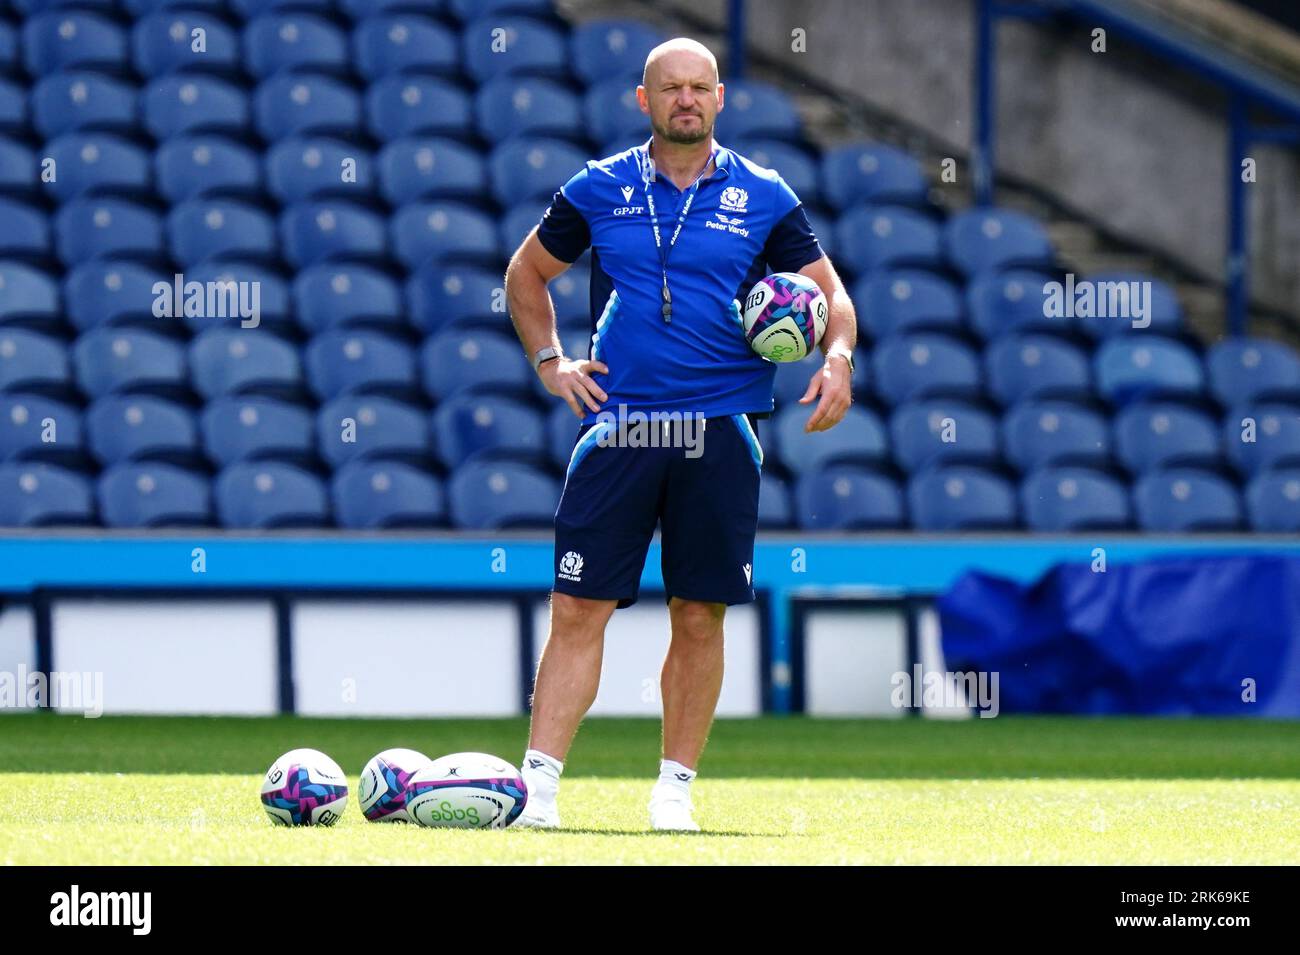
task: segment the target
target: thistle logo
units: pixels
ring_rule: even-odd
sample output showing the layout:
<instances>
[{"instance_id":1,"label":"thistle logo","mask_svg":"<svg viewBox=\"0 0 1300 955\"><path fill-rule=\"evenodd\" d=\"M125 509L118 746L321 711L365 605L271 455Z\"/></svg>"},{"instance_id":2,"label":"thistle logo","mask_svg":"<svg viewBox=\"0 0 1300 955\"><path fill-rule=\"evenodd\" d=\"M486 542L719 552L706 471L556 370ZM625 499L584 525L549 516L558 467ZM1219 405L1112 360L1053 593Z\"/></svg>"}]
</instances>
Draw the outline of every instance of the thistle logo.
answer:
<instances>
[{"instance_id":1,"label":"thistle logo","mask_svg":"<svg viewBox=\"0 0 1300 955\"><path fill-rule=\"evenodd\" d=\"M730 186L723 190L720 199L720 208L726 211L738 213L743 213L747 211L748 194L746 190L734 186Z\"/></svg>"},{"instance_id":2,"label":"thistle logo","mask_svg":"<svg viewBox=\"0 0 1300 955\"><path fill-rule=\"evenodd\" d=\"M584 561L581 555L576 552L570 551L564 554L560 561L558 577L574 582L580 582Z\"/></svg>"}]
</instances>

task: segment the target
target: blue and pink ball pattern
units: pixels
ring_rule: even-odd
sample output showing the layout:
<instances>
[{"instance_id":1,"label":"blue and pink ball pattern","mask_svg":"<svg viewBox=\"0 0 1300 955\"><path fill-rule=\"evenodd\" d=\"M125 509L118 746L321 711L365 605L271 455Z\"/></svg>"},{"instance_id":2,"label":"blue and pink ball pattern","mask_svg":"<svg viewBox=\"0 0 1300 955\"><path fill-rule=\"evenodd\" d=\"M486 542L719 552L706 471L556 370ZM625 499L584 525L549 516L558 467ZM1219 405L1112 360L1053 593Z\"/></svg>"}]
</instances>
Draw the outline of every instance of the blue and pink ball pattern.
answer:
<instances>
[{"instance_id":1,"label":"blue and pink ball pattern","mask_svg":"<svg viewBox=\"0 0 1300 955\"><path fill-rule=\"evenodd\" d=\"M347 796L347 786L313 782L307 768L299 765L293 765L286 771L284 784L280 789L264 792L261 796L264 806L287 811L292 819L292 825L331 825L339 819L336 813L313 814L316 809L327 806ZM272 818L283 824L273 813Z\"/></svg>"},{"instance_id":2,"label":"blue and pink ball pattern","mask_svg":"<svg viewBox=\"0 0 1300 955\"><path fill-rule=\"evenodd\" d=\"M772 361L781 362L800 360L815 349L825 330L828 314L827 302L821 289L810 279L797 273L774 273L759 280L746 298L742 322L748 341L756 353Z\"/></svg>"}]
</instances>

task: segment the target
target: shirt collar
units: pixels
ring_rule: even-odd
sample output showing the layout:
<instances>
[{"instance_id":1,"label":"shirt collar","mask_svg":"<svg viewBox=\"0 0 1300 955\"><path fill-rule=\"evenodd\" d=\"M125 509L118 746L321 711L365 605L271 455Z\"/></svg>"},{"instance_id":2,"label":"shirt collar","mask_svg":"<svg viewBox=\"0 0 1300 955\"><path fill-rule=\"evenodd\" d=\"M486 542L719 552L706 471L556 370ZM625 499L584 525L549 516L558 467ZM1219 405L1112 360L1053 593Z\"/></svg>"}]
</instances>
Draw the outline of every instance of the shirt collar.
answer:
<instances>
[{"instance_id":1,"label":"shirt collar","mask_svg":"<svg viewBox=\"0 0 1300 955\"><path fill-rule=\"evenodd\" d=\"M729 176L731 163L731 151L714 140L714 158L715 172L706 182L720 177ZM650 137L639 148L637 158L638 165L643 175L648 167L650 146L654 138Z\"/></svg>"}]
</instances>

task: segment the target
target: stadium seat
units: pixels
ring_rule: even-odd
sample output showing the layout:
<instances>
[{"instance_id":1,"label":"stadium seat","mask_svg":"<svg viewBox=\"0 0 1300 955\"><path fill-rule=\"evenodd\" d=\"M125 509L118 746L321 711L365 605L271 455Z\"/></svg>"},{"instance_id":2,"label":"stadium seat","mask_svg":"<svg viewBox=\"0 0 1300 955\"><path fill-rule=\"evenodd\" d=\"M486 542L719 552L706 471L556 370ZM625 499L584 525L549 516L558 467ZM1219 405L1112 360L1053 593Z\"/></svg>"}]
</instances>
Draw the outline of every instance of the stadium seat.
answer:
<instances>
[{"instance_id":1,"label":"stadium seat","mask_svg":"<svg viewBox=\"0 0 1300 955\"><path fill-rule=\"evenodd\" d=\"M207 456L220 467L243 460L278 459L291 461L308 459L314 454L316 445L311 413L304 407L261 396L249 395L219 397L206 405L199 416L199 426Z\"/></svg>"},{"instance_id":2,"label":"stadium seat","mask_svg":"<svg viewBox=\"0 0 1300 955\"><path fill-rule=\"evenodd\" d=\"M727 143L731 149L760 166L777 172L805 206L820 202L821 191L817 164L802 147L776 140L754 139Z\"/></svg>"},{"instance_id":3,"label":"stadium seat","mask_svg":"<svg viewBox=\"0 0 1300 955\"><path fill-rule=\"evenodd\" d=\"M455 198L478 199L487 192L487 173L485 163L477 150L450 139L431 137L411 137L391 142L379 153L377 165L381 193L392 206L400 206L425 198Z\"/></svg>"},{"instance_id":4,"label":"stadium seat","mask_svg":"<svg viewBox=\"0 0 1300 955\"><path fill-rule=\"evenodd\" d=\"M236 462L222 470L215 480L213 487L216 511L222 526L234 529L258 529L330 526L329 504L325 487L317 477L295 466L277 461Z\"/></svg>"},{"instance_id":5,"label":"stadium seat","mask_svg":"<svg viewBox=\"0 0 1300 955\"><path fill-rule=\"evenodd\" d=\"M355 203L337 199L323 199L296 204L283 211L279 224L283 257L299 268L325 261L378 259L386 255L387 239L384 218L370 209Z\"/></svg>"},{"instance_id":6,"label":"stadium seat","mask_svg":"<svg viewBox=\"0 0 1300 955\"><path fill-rule=\"evenodd\" d=\"M136 321L155 323L159 320L153 315L154 285L164 281L171 288L172 280L155 269L127 261L94 261L79 266L68 273L63 281L63 294L68 318L78 331L87 331L100 326Z\"/></svg>"},{"instance_id":7,"label":"stadium seat","mask_svg":"<svg viewBox=\"0 0 1300 955\"><path fill-rule=\"evenodd\" d=\"M468 265L446 265L428 264L412 274L405 287L405 307L411 323L426 335L456 323L498 323L505 318L503 279L500 273ZM556 306L558 315L560 302L557 297ZM585 287L581 297L586 298Z\"/></svg>"},{"instance_id":8,"label":"stadium seat","mask_svg":"<svg viewBox=\"0 0 1300 955\"><path fill-rule=\"evenodd\" d=\"M21 62L18 34L13 25L6 21L0 19L0 74L8 74L20 72Z\"/></svg>"},{"instance_id":9,"label":"stadium seat","mask_svg":"<svg viewBox=\"0 0 1300 955\"><path fill-rule=\"evenodd\" d=\"M81 413L75 406L40 395L0 393L0 463L21 460L57 460L65 458L77 459L82 452L84 439Z\"/></svg>"},{"instance_id":10,"label":"stadium seat","mask_svg":"<svg viewBox=\"0 0 1300 955\"><path fill-rule=\"evenodd\" d=\"M664 40L663 34L642 21L631 19L596 19L575 26L570 37L571 64L574 71L583 82L589 85L610 78L640 81L646 57L652 49Z\"/></svg>"},{"instance_id":11,"label":"stadium seat","mask_svg":"<svg viewBox=\"0 0 1300 955\"><path fill-rule=\"evenodd\" d=\"M353 144L322 137L284 139L274 145L266 154L266 178L268 191L282 204L286 205L314 198L333 195L351 198L367 198L374 192L373 158L368 151ZM348 169L348 179L344 179L344 169Z\"/></svg>"},{"instance_id":12,"label":"stadium seat","mask_svg":"<svg viewBox=\"0 0 1300 955\"><path fill-rule=\"evenodd\" d=\"M1012 334L994 341L984 351L985 370L989 391L998 402L1005 406L1030 398L1066 398L1081 399L1089 396L1091 384L1091 366L1085 353L1074 345L1054 336L1039 334L1018 335Z\"/></svg>"},{"instance_id":13,"label":"stadium seat","mask_svg":"<svg viewBox=\"0 0 1300 955\"><path fill-rule=\"evenodd\" d=\"M970 281L966 293L971 326L983 340L991 341L1008 334L1038 331L1054 332L1064 334L1070 331L1070 319L1047 317L1046 312L1044 285L1051 280L1049 276L1039 272L1021 269L1011 269L995 274L981 274Z\"/></svg>"},{"instance_id":14,"label":"stadium seat","mask_svg":"<svg viewBox=\"0 0 1300 955\"><path fill-rule=\"evenodd\" d=\"M318 75L284 73L275 75L261 82L253 96L253 109L257 130L264 140L272 142L291 136L311 133L349 135L359 132L362 125L361 99L353 87L337 79Z\"/></svg>"},{"instance_id":15,"label":"stadium seat","mask_svg":"<svg viewBox=\"0 0 1300 955\"><path fill-rule=\"evenodd\" d=\"M1203 413L1187 406L1170 402L1154 402L1129 405L1119 411L1113 422L1114 447L1119 460L1131 473L1139 474L1168 467L1183 465L1217 467L1222 456L1219 431L1215 423Z\"/></svg>"},{"instance_id":16,"label":"stadium seat","mask_svg":"<svg viewBox=\"0 0 1300 955\"><path fill-rule=\"evenodd\" d=\"M515 204L499 223L499 241L507 256L512 254L543 218L550 204L546 199L537 198Z\"/></svg>"},{"instance_id":17,"label":"stadium seat","mask_svg":"<svg viewBox=\"0 0 1300 955\"><path fill-rule=\"evenodd\" d=\"M502 75L481 86L475 97L476 128L483 138L493 143L499 143L513 136L556 136L580 139L585 136L581 103L578 97L557 83L539 78Z\"/></svg>"},{"instance_id":18,"label":"stadium seat","mask_svg":"<svg viewBox=\"0 0 1300 955\"><path fill-rule=\"evenodd\" d=\"M799 478L796 487L796 513L799 527L808 530L864 530L897 529L905 526L904 498L893 480L875 471L846 464L836 464L820 470L810 472Z\"/></svg>"},{"instance_id":19,"label":"stadium seat","mask_svg":"<svg viewBox=\"0 0 1300 955\"><path fill-rule=\"evenodd\" d=\"M1142 475L1134 487L1133 495L1138 525L1142 530L1159 533L1205 531L1231 531L1240 529L1242 522L1242 508L1240 498L1234 486L1217 474L1184 467Z\"/></svg>"},{"instance_id":20,"label":"stadium seat","mask_svg":"<svg viewBox=\"0 0 1300 955\"><path fill-rule=\"evenodd\" d=\"M716 117L716 138L723 143L741 139L766 137L778 139L796 140L801 136L802 124L792 102L782 90L765 83L747 80L734 80L726 83L724 107Z\"/></svg>"},{"instance_id":21,"label":"stadium seat","mask_svg":"<svg viewBox=\"0 0 1300 955\"><path fill-rule=\"evenodd\" d=\"M764 470L761 475L758 511L758 527L765 530L786 529L794 526L794 511L791 501L791 490L785 480L769 471ZM567 408L561 408L569 417L569 421L573 419Z\"/></svg>"},{"instance_id":22,"label":"stadium seat","mask_svg":"<svg viewBox=\"0 0 1300 955\"><path fill-rule=\"evenodd\" d=\"M430 262L459 262L495 267L501 258L498 235L493 220L485 213L466 205L438 200L411 204L401 208L390 219L392 248L397 259L413 272Z\"/></svg>"},{"instance_id":23,"label":"stadium seat","mask_svg":"<svg viewBox=\"0 0 1300 955\"><path fill-rule=\"evenodd\" d=\"M0 260L0 325L16 324L35 325L57 325L62 315L58 283L46 273L19 262Z\"/></svg>"},{"instance_id":24,"label":"stadium seat","mask_svg":"<svg viewBox=\"0 0 1300 955\"><path fill-rule=\"evenodd\" d=\"M274 223L268 215L254 206L228 199L208 199L185 202L174 207L167 219L171 255L176 262L187 267L209 260L237 258L273 260L277 253Z\"/></svg>"},{"instance_id":25,"label":"stadium seat","mask_svg":"<svg viewBox=\"0 0 1300 955\"><path fill-rule=\"evenodd\" d=\"M22 30L24 61L28 72L36 78L77 67L93 68L107 71L122 72L127 66L128 58L126 33L107 17L94 13L69 10L54 10L31 16L25 20Z\"/></svg>"},{"instance_id":26,"label":"stadium seat","mask_svg":"<svg viewBox=\"0 0 1300 955\"><path fill-rule=\"evenodd\" d=\"M82 130L101 130L129 134L136 126L138 90L126 81L87 71L54 73L41 80L31 91L31 123L39 135L48 140L66 133Z\"/></svg>"},{"instance_id":27,"label":"stadium seat","mask_svg":"<svg viewBox=\"0 0 1300 955\"><path fill-rule=\"evenodd\" d=\"M16 195L34 195L38 187L38 159L32 149L22 143L12 140L0 138L0 192L10 193Z\"/></svg>"},{"instance_id":28,"label":"stadium seat","mask_svg":"<svg viewBox=\"0 0 1300 955\"><path fill-rule=\"evenodd\" d=\"M907 498L912 524L916 529L929 531L1008 530L1017 527L1017 508L1014 490L1004 479L991 472L971 466L959 465L933 468L912 477L908 484Z\"/></svg>"},{"instance_id":29,"label":"stadium seat","mask_svg":"<svg viewBox=\"0 0 1300 955\"><path fill-rule=\"evenodd\" d=\"M187 268L184 275L187 284L195 282L210 288L207 284L243 283L243 288L239 292L244 311L233 310L228 296L218 299L214 313L205 310L203 315L184 315L184 322L196 334L216 325L245 328L289 323L293 312L288 284L279 273L260 264L246 261L219 260L206 262ZM244 314L255 310L256 314ZM225 314L220 313L224 305Z\"/></svg>"},{"instance_id":30,"label":"stadium seat","mask_svg":"<svg viewBox=\"0 0 1300 955\"><path fill-rule=\"evenodd\" d=\"M27 100L25 88L0 78L0 134L12 135L21 133L27 128Z\"/></svg>"},{"instance_id":31,"label":"stadium seat","mask_svg":"<svg viewBox=\"0 0 1300 955\"><path fill-rule=\"evenodd\" d=\"M42 183L46 194L59 204L80 197L104 195L143 195L149 190L152 180L151 158L144 150L116 136L100 133L81 132L67 134L46 144L43 156L54 161L58 176L52 181Z\"/></svg>"},{"instance_id":32,"label":"stadium seat","mask_svg":"<svg viewBox=\"0 0 1300 955\"><path fill-rule=\"evenodd\" d=\"M1196 354L1184 344L1171 339L1143 335L1131 337L1117 337L1106 340L1094 354L1094 371L1097 390L1105 398L1113 403L1122 405L1132 401L1165 396L1178 397L1194 397L1200 395L1204 386L1202 366Z\"/></svg>"},{"instance_id":33,"label":"stadium seat","mask_svg":"<svg viewBox=\"0 0 1300 955\"><path fill-rule=\"evenodd\" d=\"M889 433L894 459L904 472L912 473L933 465L963 462L981 464L995 464L999 455L998 425L994 417L977 407L949 399L930 399L902 404L895 409L889 420Z\"/></svg>"},{"instance_id":34,"label":"stadium seat","mask_svg":"<svg viewBox=\"0 0 1300 955\"><path fill-rule=\"evenodd\" d=\"M1300 469L1282 469L1263 473L1254 478L1247 487L1245 497L1251 528L1256 532L1300 534Z\"/></svg>"},{"instance_id":35,"label":"stadium seat","mask_svg":"<svg viewBox=\"0 0 1300 955\"><path fill-rule=\"evenodd\" d=\"M940 230L933 220L915 210L888 206L857 206L841 216L834 228L833 239L839 262L855 274L863 274L887 268L909 266L936 267L941 259ZM816 229L819 238L826 232Z\"/></svg>"},{"instance_id":36,"label":"stadium seat","mask_svg":"<svg viewBox=\"0 0 1300 955\"><path fill-rule=\"evenodd\" d=\"M151 332L132 328L100 328L83 333L73 344L71 350L78 385L85 394L93 398L112 393L128 393L148 390L170 392L182 391L188 387L184 349L173 340Z\"/></svg>"},{"instance_id":37,"label":"stadium seat","mask_svg":"<svg viewBox=\"0 0 1300 955\"><path fill-rule=\"evenodd\" d=\"M409 347L399 339L377 332L361 329L339 329L318 333L304 349L304 362L308 386L322 401L347 393L366 393L385 392L403 394L418 391L414 355Z\"/></svg>"},{"instance_id":38,"label":"stadium seat","mask_svg":"<svg viewBox=\"0 0 1300 955\"><path fill-rule=\"evenodd\" d=\"M333 328L360 325L386 326L393 330L400 330L405 323L401 293L396 282L384 273L364 266L349 264L322 264L309 267L298 273L293 285L295 309L302 326L309 334Z\"/></svg>"},{"instance_id":39,"label":"stadium seat","mask_svg":"<svg viewBox=\"0 0 1300 955\"><path fill-rule=\"evenodd\" d=\"M283 339L263 331L233 328L210 328L195 337L188 348L193 389L208 400L222 396L257 392L275 395L296 392L301 387L301 373L298 350Z\"/></svg>"},{"instance_id":40,"label":"stadium seat","mask_svg":"<svg viewBox=\"0 0 1300 955\"><path fill-rule=\"evenodd\" d=\"M173 205L194 199L224 196L243 198L256 197L262 190L262 173L261 156L246 147L215 135L182 136L165 142L155 152L154 165L158 192Z\"/></svg>"},{"instance_id":41,"label":"stadium seat","mask_svg":"<svg viewBox=\"0 0 1300 955\"><path fill-rule=\"evenodd\" d=\"M852 298L857 308L859 329L863 337L878 341L896 333L918 330L938 330L960 335L963 311L961 293L952 283L933 273L920 270L899 269L875 272L864 276L853 286Z\"/></svg>"},{"instance_id":42,"label":"stadium seat","mask_svg":"<svg viewBox=\"0 0 1300 955\"><path fill-rule=\"evenodd\" d=\"M474 17L488 14L497 15L505 13L517 13L539 18L549 18L554 16L553 0L446 0L447 10L464 23Z\"/></svg>"},{"instance_id":43,"label":"stadium seat","mask_svg":"<svg viewBox=\"0 0 1300 955\"><path fill-rule=\"evenodd\" d=\"M569 70L566 36L556 26L531 18L490 14L480 8L481 15L463 27L461 35L461 62L466 72L480 85L501 74L548 75L563 78Z\"/></svg>"},{"instance_id":44,"label":"stadium seat","mask_svg":"<svg viewBox=\"0 0 1300 955\"><path fill-rule=\"evenodd\" d=\"M235 31L215 14L186 10L169 10L152 13L137 20L132 31L132 54L136 72L145 77L154 77L169 73L203 71L230 72L239 70L239 39Z\"/></svg>"},{"instance_id":45,"label":"stadium seat","mask_svg":"<svg viewBox=\"0 0 1300 955\"><path fill-rule=\"evenodd\" d=\"M1183 332L1183 310L1173 289L1166 283L1143 273L1115 272L1090 273L1086 278L1092 291L1093 303L1089 310L1097 314L1079 317L1077 321L1080 328L1098 339L1134 330L1175 337ZM1141 324L1135 325L1139 303L1143 306L1146 314ZM1076 286L1076 313L1079 308L1079 293ZM1140 291L1134 292L1134 283L1138 283Z\"/></svg>"},{"instance_id":46,"label":"stadium seat","mask_svg":"<svg viewBox=\"0 0 1300 955\"><path fill-rule=\"evenodd\" d=\"M335 518L339 526L348 529L376 529L444 526L447 520L445 496L440 482L431 475L401 462L387 461L366 461L349 464L333 476L331 487Z\"/></svg>"},{"instance_id":47,"label":"stadium seat","mask_svg":"<svg viewBox=\"0 0 1300 955\"><path fill-rule=\"evenodd\" d=\"M316 433L322 458L334 469L363 458L384 459L427 459L432 451L429 417L418 407L378 395L349 394L333 399L322 406L316 416Z\"/></svg>"},{"instance_id":48,"label":"stadium seat","mask_svg":"<svg viewBox=\"0 0 1300 955\"><path fill-rule=\"evenodd\" d=\"M37 391L62 394L70 390L72 385L68 355L62 341L27 329L17 328L0 328L0 392Z\"/></svg>"},{"instance_id":49,"label":"stadium seat","mask_svg":"<svg viewBox=\"0 0 1300 955\"><path fill-rule=\"evenodd\" d=\"M147 459L192 460L199 455L198 429L193 414L183 406L167 400L146 395L106 395L93 403L86 411L85 420L88 447L102 465L109 466L127 461Z\"/></svg>"},{"instance_id":50,"label":"stadium seat","mask_svg":"<svg viewBox=\"0 0 1300 955\"><path fill-rule=\"evenodd\" d=\"M1003 209L972 209L954 216L946 223L943 239L947 260L966 277L1016 266L1050 266L1054 255L1048 236L1040 223L1026 215Z\"/></svg>"},{"instance_id":51,"label":"stadium seat","mask_svg":"<svg viewBox=\"0 0 1300 955\"><path fill-rule=\"evenodd\" d=\"M911 155L889 146L864 143L854 143L828 149L822 156L821 165L822 194L834 209L843 211L861 203L919 205L925 202L928 186L919 164Z\"/></svg>"},{"instance_id":52,"label":"stadium seat","mask_svg":"<svg viewBox=\"0 0 1300 955\"><path fill-rule=\"evenodd\" d=\"M521 527L551 528L561 492L558 483L540 470L525 464L508 461L481 460L469 462L458 467L448 482L449 513L454 526L470 530L491 530Z\"/></svg>"},{"instance_id":53,"label":"stadium seat","mask_svg":"<svg viewBox=\"0 0 1300 955\"><path fill-rule=\"evenodd\" d=\"M0 232L0 255L41 259L47 257L51 248L49 218L44 212L33 206L20 201L0 197L0 221L6 225Z\"/></svg>"},{"instance_id":54,"label":"stadium seat","mask_svg":"<svg viewBox=\"0 0 1300 955\"><path fill-rule=\"evenodd\" d=\"M443 15L447 9L446 0L337 0L339 7L355 21L377 17L382 14L409 11L431 16Z\"/></svg>"},{"instance_id":55,"label":"stadium seat","mask_svg":"<svg viewBox=\"0 0 1300 955\"><path fill-rule=\"evenodd\" d=\"M95 524L95 509L91 486L85 477L61 467L35 462L0 463L0 527L41 527L61 525L83 526Z\"/></svg>"},{"instance_id":56,"label":"stadium seat","mask_svg":"<svg viewBox=\"0 0 1300 955\"><path fill-rule=\"evenodd\" d=\"M227 0L230 7L246 21L266 12L280 10L293 10L313 12L319 15L330 15L335 12L336 0Z\"/></svg>"},{"instance_id":57,"label":"stadium seat","mask_svg":"<svg viewBox=\"0 0 1300 955\"><path fill-rule=\"evenodd\" d=\"M591 321L590 290L590 267L580 260L549 283L549 289L556 315L557 325L562 327L568 325L579 325L585 330L589 329ZM588 357L585 351L580 357Z\"/></svg>"},{"instance_id":58,"label":"stadium seat","mask_svg":"<svg viewBox=\"0 0 1300 955\"><path fill-rule=\"evenodd\" d=\"M849 408L840 424L828 431L808 433L803 429L811 410L795 404L776 413L774 420L775 448L782 462L792 474L801 475L830 463L843 462L879 463L888 457L888 440L884 426L874 414L864 408L855 406Z\"/></svg>"},{"instance_id":59,"label":"stadium seat","mask_svg":"<svg viewBox=\"0 0 1300 955\"><path fill-rule=\"evenodd\" d=\"M873 382L877 393L892 406L908 400L930 397L977 397L981 388L981 371L978 359L972 351L958 340L941 334L926 332L917 332L890 337L880 342L872 353Z\"/></svg>"},{"instance_id":60,"label":"stadium seat","mask_svg":"<svg viewBox=\"0 0 1300 955\"><path fill-rule=\"evenodd\" d=\"M472 103L469 95L458 87L446 81L430 77L394 74L372 83L366 92L365 105L367 130L378 140L386 142L414 135L460 135L473 124Z\"/></svg>"},{"instance_id":61,"label":"stadium seat","mask_svg":"<svg viewBox=\"0 0 1300 955\"><path fill-rule=\"evenodd\" d=\"M163 141L180 135L207 132L238 136L243 135L249 128L251 114L249 97L240 87L219 78L192 74L173 74L155 80L146 86L142 99L142 114L145 127L156 140Z\"/></svg>"},{"instance_id":62,"label":"stadium seat","mask_svg":"<svg viewBox=\"0 0 1300 955\"><path fill-rule=\"evenodd\" d=\"M351 43L358 72L369 81L391 74L416 72L440 74L455 78L459 71L459 49L456 35L429 17L409 13L393 13L381 15L369 15L359 21L352 32Z\"/></svg>"},{"instance_id":63,"label":"stadium seat","mask_svg":"<svg viewBox=\"0 0 1300 955\"><path fill-rule=\"evenodd\" d=\"M635 94L636 85L622 78L611 78L597 81L589 87L583 97L582 106L590 139L603 143L627 142L622 148L616 149L606 146L601 150L607 155L612 155L633 144L645 142L649 137L647 116L640 112Z\"/></svg>"},{"instance_id":64,"label":"stadium seat","mask_svg":"<svg viewBox=\"0 0 1300 955\"><path fill-rule=\"evenodd\" d=\"M294 72L315 71L325 73L346 71L349 60L349 45L343 32L325 19L305 13L295 11L263 14L249 20L243 30L243 64L246 72L260 79L282 71Z\"/></svg>"},{"instance_id":65,"label":"stadium seat","mask_svg":"<svg viewBox=\"0 0 1300 955\"><path fill-rule=\"evenodd\" d=\"M438 332L426 340L420 351L419 362L425 392L436 400L441 401L457 393L470 391L527 392L535 375L518 342L499 333L459 328L452 328Z\"/></svg>"},{"instance_id":66,"label":"stadium seat","mask_svg":"<svg viewBox=\"0 0 1300 955\"><path fill-rule=\"evenodd\" d=\"M122 463L105 471L98 480L96 488L100 516L106 526L118 528L203 527L213 523L209 483L206 478L187 470L160 462Z\"/></svg>"},{"instance_id":67,"label":"stadium seat","mask_svg":"<svg viewBox=\"0 0 1300 955\"><path fill-rule=\"evenodd\" d=\"M489 156L488 165L493 195L502 206L507 208L530 199L550 199L565 182L584 167L587 160L585 152L577 147L559 140L536 138L520 138L503 143L495 148Z\"/></svg>"},{"instance_id":68,"label":"stadium seat","mask_svg":"<svg viewBox=\"0 0 1300 955\"><path fill-rule=\"evenodd\" d=\"M1300 395L1300 355L1280 342L1256 338L1240 337L1220 341L1208 350L1205 361L1210 390L1219 403L1229 410L1271 399L1293 399Z\"/></svg>"},{"instance_id":69,"label":"stadium seat","mask_svg":"<svg viewBox=\"0 0 1300 955\"><path fill-rule=\"evenodd\" d=\"M158 215L150 209L127 200L114 198L78 199L64 204L55 216L56 245L60 260L69 267L97 258L138 258L153 259L161 257L163 252L163 225Z\"/></svg>"},{"instance_id":70,"label":"stadium seat","mask_svg":"<svg viewBox=\"0 0 1300 955\"><path fill-rule=\"evenodd\" d=\"M1027 400L1011 407L1002 419L1003 443L1007 459L1023 473L1051 465L1107 465L1110 453L1110 428L1104 416L1083 406L1064 401L1046 400Z\"/></svg>"},{"instance_id":71,"label":"stadium seat","mask_svg":"<svg viewBox=\"0 0 1300 955\"><path fill-rule=\"evenodd\" d=\"M508 455L541 456L545 454L546 437L543 416L532 407L519 401L493 395L461 394L449 398L438 406L433 415L433 423L438 461L449 470L477 456L497 456Z\"/></svg>"},{"instance_id":72,"label":"stadium seat","mask_svg":"<svg viewBox=\"0 0 1300 955\"><path fill-rule=\"evenodd\" d=\"M1277 468L1300 465L1300 406L1264 403L1235 410L1224 421L1224 444L1227 456L1240 473L1248 477Z\"/></svg>"},{"instance_id":73,"label":"stadium seat","mask_svg":"<svg viewBox=\"0 0 1300 955\"><path fill-rule=\"evenodd\" d=\"M1125 530L1131 526L1131 512L1128 491L1123 484L1102 472L1080 467L1053 467L1036 471L1025 478L1020 487L1020 501L1026 524L1030 530L1046 532L1076 532L1090 530Z\"/></svg>"},{"instance_id":74,"label":"stadium seat","mask_svg":"<svg viewBox=\"0 0 1300 955\"><path fill-rule=\"evenodd\" d=\"M226 0L122 0L122 4L128 12L135 16L139 17L165 9L179 8L201 10L205 12L224 12L227 5Z\"/></svg>"}]
</instances>

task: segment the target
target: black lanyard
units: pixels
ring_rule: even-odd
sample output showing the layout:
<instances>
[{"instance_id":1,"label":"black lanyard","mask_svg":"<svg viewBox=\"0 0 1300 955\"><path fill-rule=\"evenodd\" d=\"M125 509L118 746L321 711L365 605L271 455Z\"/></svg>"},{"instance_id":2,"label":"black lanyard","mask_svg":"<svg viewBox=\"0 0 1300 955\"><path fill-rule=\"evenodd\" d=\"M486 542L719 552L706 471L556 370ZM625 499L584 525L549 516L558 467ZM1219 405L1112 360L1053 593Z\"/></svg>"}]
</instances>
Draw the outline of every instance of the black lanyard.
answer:
<instances>
[{"instance_id":1,"label":"black lanyard","mask_svg":"<svg viewBox=\"0 0 1300 955\"><path fill-rule=\"evenodd\" d=\"M659 223L652 192L653 175L647 170L643 178L647 206L657 251L661 262L662 283L661 287L662 303L661 311L665 322L671 322L672 300L668 284L667 269L668 259L682 229L703 179L716 157L716 152L711 154L710 159L690 188L687 197L679 214L676 226L666 247L661 238ZM647 162L654 162L649 156L647 147Z\"/></svg>"}]
</instances>

